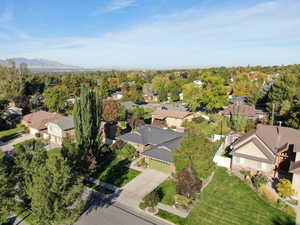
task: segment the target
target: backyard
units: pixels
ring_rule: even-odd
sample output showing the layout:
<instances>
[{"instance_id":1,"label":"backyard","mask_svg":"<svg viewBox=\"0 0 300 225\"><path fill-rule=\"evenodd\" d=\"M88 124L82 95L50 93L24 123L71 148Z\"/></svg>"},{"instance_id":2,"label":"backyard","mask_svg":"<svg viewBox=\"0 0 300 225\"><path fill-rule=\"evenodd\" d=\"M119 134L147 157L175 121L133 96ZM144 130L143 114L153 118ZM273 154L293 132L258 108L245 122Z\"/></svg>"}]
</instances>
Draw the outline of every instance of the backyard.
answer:
<instances>
[{"instance_id":1,"label":"backyard","mask_svg":"<svg viewBox=\"0 0 300 225\"><path fill-rule=\"evenodd\" d=\"M239 178L229 175L226 169L218 168L215 173L213 180L206 188L201 195L201 199L196 204L194 208L186 219L181 218L160 210L157 215L181 225L187 224L192 225L204 224L209 225L209 224L228 225L236 224L251 225L257 224L258 225L290 225L295 224L295 218L271 206ZM172 188L169 187L161 190L169 190Z\"/></svg>"},{"instance_id":2,"label":"backyard","mask_svg":"<svg viewBox=\"0 0 300 225\"><path fill-rule=\"evenodd\" d=\"M0 131L0 141L5 142L7 142L11 140L20 136L20 134L24 129L24 128L21 124L17 124L16 128L11 129L2 131Z\"/></svg>"}]
</instances>

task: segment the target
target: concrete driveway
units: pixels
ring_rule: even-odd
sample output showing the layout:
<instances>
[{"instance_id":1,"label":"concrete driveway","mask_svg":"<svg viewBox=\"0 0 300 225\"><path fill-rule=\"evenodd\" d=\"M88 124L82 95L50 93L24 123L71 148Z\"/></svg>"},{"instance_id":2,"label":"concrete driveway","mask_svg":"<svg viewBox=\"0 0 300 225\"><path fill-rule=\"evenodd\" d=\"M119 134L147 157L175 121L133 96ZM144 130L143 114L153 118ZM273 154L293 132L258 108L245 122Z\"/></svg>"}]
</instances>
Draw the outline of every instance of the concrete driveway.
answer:
<instances>
[{"instance_id":1,"label":"concrete driveway","mask_svg":"<svg viewBox=\"0 0 300 225\"><path fill-rule=\"evenodd\" d=\"M149 193L157 187L161 183L169 177L171 175L162 172L147 168L143 172L130 182L122 188L122 190L119 196L116 200L121 203L134 208L137 209L140 202L142 201L143 197Z\"/></svg>"},{"instance_id":2,"label":"concrete driveway","mask_svg":"<svg viewBox=\"0 0 300 225\"><path fill-rule=\"evenodd\" d=\"M5 143L1 143L0 147L0 151L1 150L5 152L12 151L14 149L14 145L18 144L27 140L29 140L35 138L33 135L29 134L25 134L20 137L15 139L14 139L11 141Z\"/></svg>"}]
</instances>

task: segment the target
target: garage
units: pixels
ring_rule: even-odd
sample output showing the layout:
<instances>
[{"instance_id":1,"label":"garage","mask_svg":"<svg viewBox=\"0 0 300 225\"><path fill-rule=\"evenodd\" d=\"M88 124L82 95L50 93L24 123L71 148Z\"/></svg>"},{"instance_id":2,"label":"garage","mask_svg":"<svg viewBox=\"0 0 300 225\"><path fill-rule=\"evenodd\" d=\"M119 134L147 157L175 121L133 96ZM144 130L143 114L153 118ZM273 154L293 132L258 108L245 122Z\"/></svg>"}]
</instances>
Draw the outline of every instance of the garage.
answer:
<instances>
[{"instance_id":1,"label":"garage","mask_svg":"<svg viewBox=\"0 0 300 225\"><path fill-rule=\"evenodd\" d=\"M149 168L153 169L166 173L170 173L172 172L171 165L167 163L153 159L150 159L149 162Z\"/></svg>"}]
</instances>

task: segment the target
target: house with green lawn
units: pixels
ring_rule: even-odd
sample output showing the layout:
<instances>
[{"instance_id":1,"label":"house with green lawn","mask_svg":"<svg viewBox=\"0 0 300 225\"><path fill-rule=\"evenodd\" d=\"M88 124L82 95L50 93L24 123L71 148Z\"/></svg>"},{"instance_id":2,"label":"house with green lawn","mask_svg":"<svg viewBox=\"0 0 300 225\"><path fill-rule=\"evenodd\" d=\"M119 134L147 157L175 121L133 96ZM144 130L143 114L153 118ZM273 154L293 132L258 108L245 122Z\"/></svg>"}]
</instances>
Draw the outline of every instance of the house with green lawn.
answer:
<instances>
[{"instance_id":1,"label":"house with green lawn","mask_svg":"<svg viewBox=\"0 0 300 225\"><path fill-rule=\"evenodd\" d=\"M145 157L146 161L150 168L156 169L165 172L175 172L174 160L173 155L173 151L178 148L182 139L185 135L185 133L175 131L161 128L156 126L150 125L145 125L136 130L130 132L116 138L117 140L121 140L135 147L142 157Z\"/></svg>"}]
</instances>

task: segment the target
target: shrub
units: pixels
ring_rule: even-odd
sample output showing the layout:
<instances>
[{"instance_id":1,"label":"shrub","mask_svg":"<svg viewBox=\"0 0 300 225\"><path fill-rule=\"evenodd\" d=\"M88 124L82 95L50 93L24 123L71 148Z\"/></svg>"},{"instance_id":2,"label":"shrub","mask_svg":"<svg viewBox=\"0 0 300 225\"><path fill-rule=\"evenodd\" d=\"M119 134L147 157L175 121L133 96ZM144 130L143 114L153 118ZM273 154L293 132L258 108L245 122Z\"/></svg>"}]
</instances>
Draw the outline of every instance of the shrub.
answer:
<instances>
[{"instance_id":1,"label":"shrub","mask_svg":"<svg viewBox=\"0 0 300 225\"><path fill-rule=\"evenodd\" d=\"M178 173L177 178L176 192L181 195L185 196L187 198L191 199L195 199L197 195L200 191L202 187L202 182L201 180L197 178L197 174L196 173L192 168L184 168Z\"/></svg>"},{"instance_id":2,"label":"shrub","mask_svg":"<svg viewBox=\"0 0 300 225\"><path fill-rule=\"evenodd\" d=\"M144 157L140 159L136 164L136 166L146 168L148 165Z\"/></svg>"},{"instance_id":3,"label":"shrub","mask_svg":"<svg viewBox=\"0 0 300 225\"><path fill-rule=\"evenodd\" d=\"M144 207L148 207L153 208L157 205L160 199L159 200L159 196L157 192L155 191L153 191L144 197L142 206Z\"/></svg>"},{"instance_id":4,"label":"shrub","mask_svg":"<svg viewBox=\"0 0 300 225\"><path fill-rule=\"evenodd\" d=\"M36 137L38 138L42 136L41 135L40 133L36 133L35 136Z\"/></svg>"},{"instance_id":5,"label":"shrub","mask_svg":"<svg viewBox=\"0 0 300 225\"><path fill-rule=\"evenodd\" d=\"M110 149L115 152L118 150L122 149L126 143L125 142L121 140L117 140L115 143L110 146Z\"/></svg>"},{"instance_id":6,"label":"shrub","mask_svg":"<svg viewBox=\"0 0 300 225\"><path fill-rule=\"evenodd\" d=\"M127 159L132 160L133 158L138 156L138 153L134 147L128 144L125 144L121 150L117 151L117 154L121 155L123 158Z\"/></svg>"},{"instance_id":7,"label":"shrub","mask_svg":"<svg viewBox=\"0 0 300 225\"><path fill-rule=\"evenodd\" d=\"M259 173L255 175L251 178L253 184L256 189L259 189L261 185L269 183L268 182L268 178L264 175Z\"/></svg>"},{"instance_id":8,"label":"shrub","mask_svg":"<svg viewBox=\"0 0 300 225\"><path fill-rule=\"evenodd\" d=\"M175 197L175 205L180 206L186 209L188 209L189 206L191 202L191 200L186 197L182 195L176 194Z\"/></svg>"},{"instance_id":9,"label":"shrub","mask_svg":"<svg viewBox=\"0 0 300 225\"><path fill-rule=\"evenodd\" d=\"M261 185L261 188L260 186L259 190L267 200L274 204L275 203L278 201L278 197L276 193L273 192L275 191L270 190L270 188L266 185Z\"/></svg>"},{"instance_id":10,"label":"shrub","mask_svg":"<svg viewBox=\"0 0 300 225\"><path fill-rule=\"evenodd\" d=\"M289 197L290 197L295 194L295 190L292 188L292 184L291 183L288 179L280 179L279 183L276 186L276 188L280 196L284 198Z\"/></svg>"}]
</instances>

